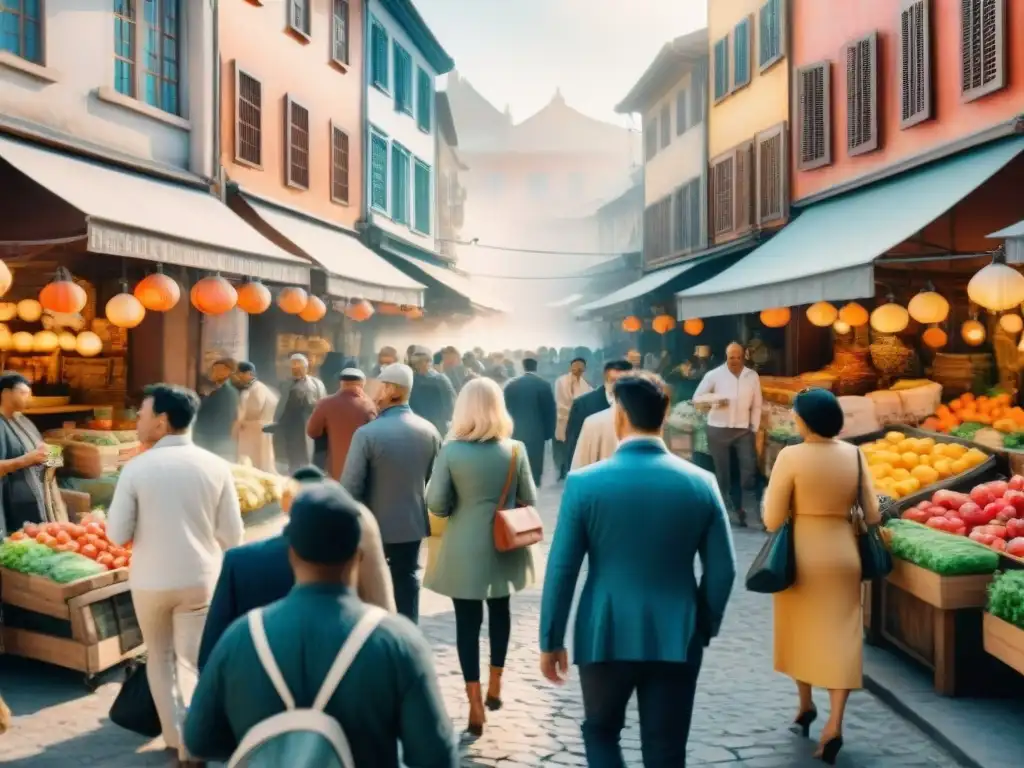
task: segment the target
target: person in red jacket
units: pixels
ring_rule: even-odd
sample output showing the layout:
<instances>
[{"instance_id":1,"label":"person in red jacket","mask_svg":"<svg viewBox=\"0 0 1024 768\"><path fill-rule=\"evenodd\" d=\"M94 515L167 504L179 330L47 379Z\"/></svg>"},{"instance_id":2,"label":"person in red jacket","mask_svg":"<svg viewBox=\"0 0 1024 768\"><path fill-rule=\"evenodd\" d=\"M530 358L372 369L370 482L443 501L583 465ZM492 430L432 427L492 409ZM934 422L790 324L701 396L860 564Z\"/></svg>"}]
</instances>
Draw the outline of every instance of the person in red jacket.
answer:
<instances>
[{"instance_id":1,"label":"person in red jacket","mask_svg":"<svg viewBox=\"0 0 1024 768\"><path fill-rule=\"evenodd\" d=\"M316 406L307 424L307 433L310 438L317 439L326 435L328 442L327 474L333 479L340 480L353 435L357 429L377 417L377 407L364 392L365 376L362 371L354 368L345 368L340 375L341 386L338 392L319 401Z\"/></svg>"}]
</instances>

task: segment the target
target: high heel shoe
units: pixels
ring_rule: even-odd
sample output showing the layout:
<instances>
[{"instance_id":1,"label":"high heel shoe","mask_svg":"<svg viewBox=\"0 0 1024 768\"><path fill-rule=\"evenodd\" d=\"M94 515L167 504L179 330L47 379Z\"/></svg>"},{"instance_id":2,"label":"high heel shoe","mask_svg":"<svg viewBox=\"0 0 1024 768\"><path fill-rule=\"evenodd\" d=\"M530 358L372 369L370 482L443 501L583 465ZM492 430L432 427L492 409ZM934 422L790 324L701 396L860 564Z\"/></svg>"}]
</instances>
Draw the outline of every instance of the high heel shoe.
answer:
<instances>
[{"instance_id":1,"label":"high heel shoe","mask_svg":"<svg viewBox=\"0 0 1024 768\"><path fill-rule=\"evenodd\" d=\"M838 755L843 745L843 736L837 735L822 744L820 753L815 756L827 765L834 765Z\"/></svg>"},{"instance_id":2,"label":"high heel shoe","mask_svg":"<svg viewBox=\"0 0 1024 768\"><path fill-rule=\"evenodd\" d=\"M503 669L499 667L490 667L489 684L487 690L485 701L486 708L492 711L496 711L501 709L503 705L501 697L501 685Z\"/></svg>"},{"instance_id":3,"label":"high heel shoe","mask_svg":"<svg viewBox=\"0 0 1024 768\"><path fill-rule=\"evenodd\" d=\"M790 727L790 731L796 734L801 735L805 738L809 738L810 727L817 717L818 713L816 708L812 707L811 709L801 712Z\"/></svg>"},{"instance_id":4,"label":"high heel shoe","mask_svg":"<svg viewBox=\"0 0 1024 768\"><path fill-rule=\"evenodd\" d=\"M481 693L481 686L479 682L465 684L469 706L469 711L467 728L467 732L473 736L478 737L483 734L484 726L486 719L486 714Z\"/></svg>"}]
</instances>

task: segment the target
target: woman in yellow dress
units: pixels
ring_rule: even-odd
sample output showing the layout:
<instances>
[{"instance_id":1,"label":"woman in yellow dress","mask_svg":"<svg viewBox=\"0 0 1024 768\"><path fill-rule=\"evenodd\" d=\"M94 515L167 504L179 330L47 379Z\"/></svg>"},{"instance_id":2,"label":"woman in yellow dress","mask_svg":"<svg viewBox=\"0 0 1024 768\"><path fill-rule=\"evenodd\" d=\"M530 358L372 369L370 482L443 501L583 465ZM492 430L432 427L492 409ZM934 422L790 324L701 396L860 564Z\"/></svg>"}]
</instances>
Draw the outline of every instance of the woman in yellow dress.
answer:
<instances>
[{"instance_id":1,"label":"woman in yellow dress","mask_svg":"<svg viewBox=\"0 0 1024 768\"><path fill-rule=\"evenodd\" d=\"M829 690L830 710L815 756L833 765L842 743L842 725L849 692L862 686L863 626L861 608L861 567L854 528L851 522L851 508L861 501L866 522L875 525L881 518L869 471L858 447L836 439L843 426L843 411L836 397L826 390L814 389L800 393L793 402L797 425L804 442L781 450L771 475L764 501L764 522L768 531L777 531L792 515L794 540L796 581L790 588L774 595L774 669L795 679L799 695L799 711L793 727L806 737L817 713L812 694L814 686ZM862 481L858 489L858 464Z\"/></svg>"}]
</instances>

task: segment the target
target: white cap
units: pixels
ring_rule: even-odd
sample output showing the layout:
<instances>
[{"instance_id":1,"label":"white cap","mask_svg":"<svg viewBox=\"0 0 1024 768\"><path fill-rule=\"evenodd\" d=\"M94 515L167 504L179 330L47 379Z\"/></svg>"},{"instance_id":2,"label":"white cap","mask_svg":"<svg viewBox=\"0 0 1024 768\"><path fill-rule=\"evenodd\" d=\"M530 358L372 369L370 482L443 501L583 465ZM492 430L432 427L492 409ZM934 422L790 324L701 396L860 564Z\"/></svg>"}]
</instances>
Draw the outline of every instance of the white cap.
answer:
<instances>
[{"instance_id":1,"label":"white cap","mask_svg":"<svg viewBox=\"0 0 1024 768\"><path fill-rule=\"evenodd\" d=\"M357 368L350 367L342 370L339 376L340 380L357 381L362 381L366 378L364 373Z\"/></svg>"},{"instance_id":2,"label":"white cap","mask_svg":"<svg viewBox=\"0 0 1024 768\"><path fill-rule=\"evenodd\" d=\"M400 363L395 363L384 367L381 371L378 377L379 382L395 385L411 391L413 386L414 376L412 369L407 365Z\"/></svg>"},{"instance_id":3,"label":"white cap","mask_svg":"<svg viewBox=\"0 0 1024 768\"><path fill-rule=\"evenodd\" d=\"M295 353L290 356L290 362L300 362L308 367L309 363L308 358L304 355L300 353Z\"/></svg>"}]
</instances>

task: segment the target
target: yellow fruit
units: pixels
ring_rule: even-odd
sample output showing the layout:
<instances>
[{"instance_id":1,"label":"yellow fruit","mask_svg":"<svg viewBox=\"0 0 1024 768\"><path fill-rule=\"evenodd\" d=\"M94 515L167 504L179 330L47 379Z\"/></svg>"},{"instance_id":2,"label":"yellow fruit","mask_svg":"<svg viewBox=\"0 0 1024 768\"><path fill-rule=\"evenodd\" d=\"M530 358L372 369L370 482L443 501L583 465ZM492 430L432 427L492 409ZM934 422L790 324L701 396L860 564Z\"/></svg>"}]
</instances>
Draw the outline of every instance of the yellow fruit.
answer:
<instances>
[{"instance_id":1,"label":"yellow fruit","mask_svg":"<svg viewBox=\"0 0 1024 768\"><path fill-rule=\"evenodd\" d=\"M959 474L965 472L972 467L963 459L958 459L951 462L950 465L953 474Z\"/></svg>"},{"instance_id":2,"label":"yellow fruit","mask_svg":"<svg viewBox=\"0 0 1024 768\"><path fill-rule=\"evenodd\" d=\"M891 470L890 476L892 479L898 482L906 480L910 478L910 472L906 468L900 467L896 467Z\"/></svg>"},{"instance_id":3,"label":"yellow fruit","mask_svg":"<svg viewBox=\"0 0 1024 768\"><path fill-rule=\"evenodd\" d=\"M918 439L919 451L921 453L929 453L936 445L936 441L932 438L922 438Z\"/></svg>"},{"instance_id":4,"label":"yellow fruit","mask_svg":"<svg viewBox=\"0 0 1024 768\"><path fill-rule=\"evenodd\" d=\"M915 468L919 463L918 453L909 451L904 453L901 456L903 466L909 470Z\"/></svg>"},{"instance_id":5,"label":"yellow fruit","mask_svg":"<svg viewBox=\"0 0 1024 768\"><path fill-rule=\"evenodd\" d=\"M885 440L892 444L896 445L903 441L906 437L903 433L896 431L889 431L885 436Z\"/></svg>"},{"instance_id":6,"label":"yellow fruit","mask_svg":"<svg viewBox=\"0 0 1024 768\"><path fill-rule=\"evenodd\" d=\"M895 467L900 466L902 458L901 455L893 451L882 451L874 455L878 457Z\"/></svg>"},{"instance_id":7,"label":"yellow fruit","mask_svg":"<svg viewBox=\"0 0 1024 768\"><path fill-rule=\"evenodd\" d=\"M943 445L944 454L952 459L958 459L963 457L967 452L967 447L961 444L955 443L947 443Z\"/></svg>"},{"instance_id":8,"label":"yellow fruit","mask_svg":"<svg viewBox=\"0 0 1024 768\"><path fill-rule=\"evenodd\" d=\"M975 467L987 460L987 455L983 452L976 448L971 448L961 457L968 462L968 466Z\"/></svg>"},{"instance_id":9,"label":"yellow fruit","mask_svg":"<svg viewBox=\"0 0 1024 768\"><path fill-rule=\"evenodd\" d=\"M879 450L877 446L873 443L869 443L861 446L861 450L867 457Z\"/></svg>"},{"instance_id":10,"label":"yellow fruit","mask_svg":"<svg viewBox=\"0 0 1024 768\"><path fill-rule=\"evenodd\" d=\"M933 462L933 469L937 471L941 479L949 478L953 473L950 459L940 459Z\"/></svg>"},{"instance_id":11,"label":"yellow fruit","mask_svg":"<svg viewBox=\"0 0 1024 768\"><path fill-rule=\"evenodd\" d=\"M885 478L888 477L892 470L892 467L886 463L879 463L869 467L869 473L876 482Z\"/></svg>"},{"instance_id":12,"label":"yellow fruit","mask_svg":"<svg viewBox=\"0 0 1024 768\"><path fill-rule=\"evenodd\" d=\"M894 489L900 493L900 497L906 496L917 492L921 486L920 482L916 478L910 477L906 479L899 481L895 484Z\"/></svg>"},{"instance_id":13,"label":"yellow fruit","mask_svg":"<svg viewBox=\"0 0 1024 768\"><path fill-rule=\"evenodd\" d=\"M911 470L911 477L916 479L920 482L921 486L926 486L938 482L939 478L939 474L937 470L929 466L924 465L920 465Z\"/></svg>"},{"instance_id":14,"label":"yellow fruit","mask_svg":"<svg viewBox=\"0 0 1024 768\"><path fill-rule=\"evenodd\" d=\"M916 453L916 441L912 438L906 438L897 443L895 447L896 452L902 453L912 452Z\"/></svg>"},{"instance_id":15,"label":"yellow fruit","mask_svg":"<svg viewBox=\"0 0 1024 768\"><path fill-rule=\"evenodd\" d=\"M933 454L921 454L919 457L919 466L927 467L931 467L933 460Z\"/></svg>"}]
</instances>

